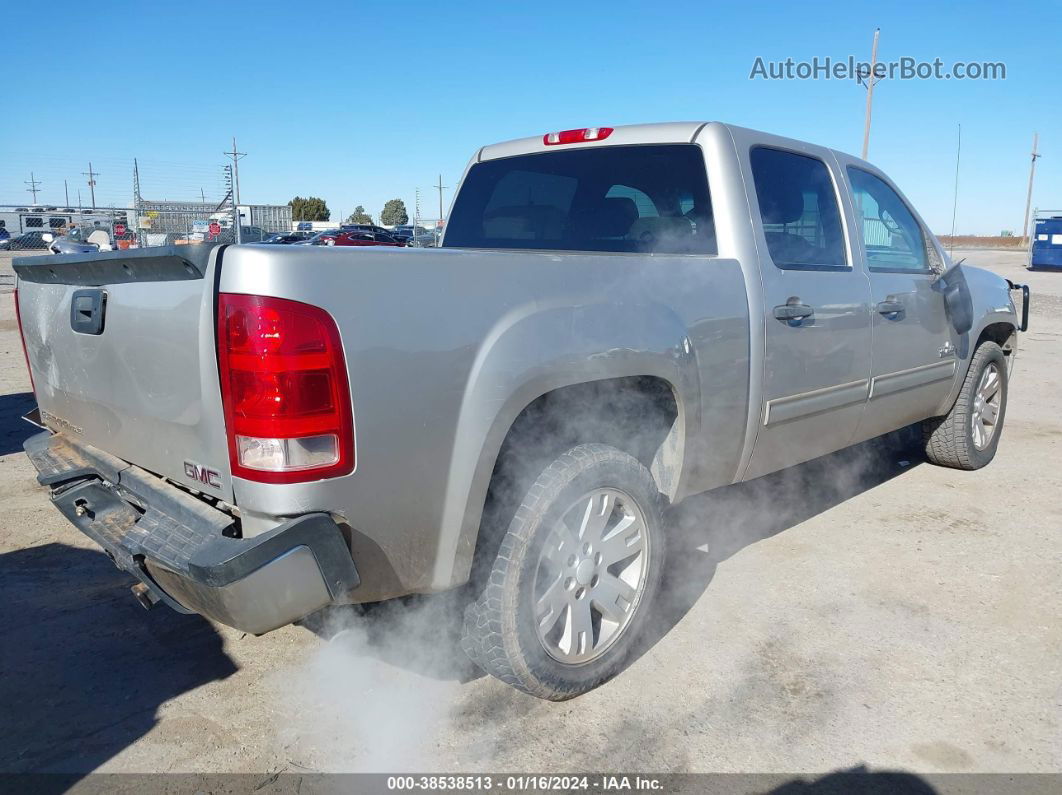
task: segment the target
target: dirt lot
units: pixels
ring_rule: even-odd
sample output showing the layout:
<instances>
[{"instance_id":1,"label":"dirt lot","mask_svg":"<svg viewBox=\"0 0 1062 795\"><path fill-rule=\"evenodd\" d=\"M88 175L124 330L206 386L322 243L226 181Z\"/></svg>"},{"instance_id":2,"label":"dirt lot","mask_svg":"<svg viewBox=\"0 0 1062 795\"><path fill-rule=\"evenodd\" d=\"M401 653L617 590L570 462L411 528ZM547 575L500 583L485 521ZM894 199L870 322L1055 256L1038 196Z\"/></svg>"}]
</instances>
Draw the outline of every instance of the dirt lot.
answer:
<instances>
[{"instance_id":1,"label":"dirt lot","mask_svg":"<svg viewBox=\"0 0 1062 795\"><path fill-rule=\"evenodd\" d=\"M1024 240L1019 236L1004 237L1000 236L984 236L958 235L953 238L945 235L939 237L940 242L949 250L953 248L968 249L989 249L1016 250L1022 248ZM961 253L955 257L956 261L962 255Z\"/></svg>"},{"instance_id":2,"label":"dirt lot","mask_svg":"<svg viewBox=\"0 0 1062 795\"><path fill-rule=\"evenodd\" d=\"M0 771L225 771L262 773L349 770L575 771L579 770L769 772L812 775L855 766L918 772L1061 772L1062 758L1062 273L1026 273L1016 252L969 252L970 260L1034 286L1032 329L1022 339L999 456L989 468L968 474L926 465L901 441L867 445L752 484L691 500L676 510L669 610L651 646L619 679L571 703L551 704L521 695L489 677L470 678L452 641L452 602L444 596L334 618L345 631L329 643L304 627L288 627L259 639L161 608L145 613L129 595L129 580L51 508L19 446L32 430L17 419L32 403L9 294L0 296L0 720Z\"/></svg>"}]
</instances>

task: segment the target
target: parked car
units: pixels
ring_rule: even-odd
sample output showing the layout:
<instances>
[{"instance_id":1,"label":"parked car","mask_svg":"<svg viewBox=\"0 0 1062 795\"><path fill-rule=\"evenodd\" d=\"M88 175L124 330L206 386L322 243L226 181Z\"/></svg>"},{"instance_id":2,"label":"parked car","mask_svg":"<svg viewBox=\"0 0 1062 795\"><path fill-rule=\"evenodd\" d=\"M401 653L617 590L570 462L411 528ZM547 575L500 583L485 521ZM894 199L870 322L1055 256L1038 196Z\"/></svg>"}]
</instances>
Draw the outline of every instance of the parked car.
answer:
<instances>
[{"instance_id":1,"label":"parked car","mask_svg":"<svg viewBox=\"0 0 1062 795\"><path fill-rule=\"evenodd\" d=\"M95 253L100 251L100 247L96 244L80 240L80 235L67 235L54 238L48 246L48 249L55 254L68 254Z\"/></svg>"},{"instance_id":2,"label":"parked car","mask_svg":"<svg viewBox=\"0 0 1062 795\"><path fill-rule=\"evenodd\" d=\"M344 231L334 237L332 245L339 246L405 246L404 242L397 239L385 232Z\"/></svg>"},{"instance_id":3,"label":"parked car","mask_svg":"<svg viewBox=\"0 0 1062 795\"><path fill-rule=\"evenodd\" d=\"M419 247L434 247L437 243L437 237L435 233L419 225L415 228L411 225L397 226L391 231L392 235L398 239L402 240L408 245Z\"/></svg>"},{"instance_id":4,"label":"parked car","mask_svg":"<svg viewBox=\"0 0 1062 795\"><path fill-rule=\"evenodd\" d=\"M356 231L369 232L390 233L389 229L373 224L342 224L340 228L343 231Z\"/></svg>"},{"instance_id":5,"label":"parked car","mask_svg":"<svg viewBox=\"0 0 1062 795\"><path fill-rule=\"evenodd\" d=\"M302 241L297 241L294 245L333 245L336 236L342 231L338 228L321 231Z\"/></svg>"},{"instance_id":6,"label":"parked car","mask_svg":"<svg viewBox=\"0 0 1062 795\"><path fill-rule=\"evenodd\" d=\"M46 249L54 238L54 233L46 230L32 230L0 241L0 249L13 250L23 250Z\"/></svg>"},{"instance_id":7,"label":"parked car","mask_svg":"<svg viewBox=\"0 0 1062 795\"><path fill-rule=\"evenodd\" d=\"M288 245L307 240L313 236L312 232L297 231L289 232L277 233L266 238L263 242L268 243Z\"/></svg>"},{"instance_id":8,"label":"parked car","mask_svg":"<svg viewBox=\"0 0 1062 795\"><path fill-rule=\"evenodd\" d=\"M56 507L137 581L133 593L145 606L162 602L259 635L331 605L368 602L465 586L462 647L482 669L535 696L560 700L580 694L613 677L654 626L654 599L666 569L665 507L690 495L758 477L899 428L920 424L929 462L969 471L991 462L1001 435L1019 330L1027 328L1027 287L1018 313L1012 283L988 271L953 262L888 176L864 160L818 146L719 123L675 123L563 131L479 148L455 197L442 250L385 253L372 247L329 252L249 246L196 246L14 261L21 329L44 430L24 445Z\"/></svg>"}]
</instances>

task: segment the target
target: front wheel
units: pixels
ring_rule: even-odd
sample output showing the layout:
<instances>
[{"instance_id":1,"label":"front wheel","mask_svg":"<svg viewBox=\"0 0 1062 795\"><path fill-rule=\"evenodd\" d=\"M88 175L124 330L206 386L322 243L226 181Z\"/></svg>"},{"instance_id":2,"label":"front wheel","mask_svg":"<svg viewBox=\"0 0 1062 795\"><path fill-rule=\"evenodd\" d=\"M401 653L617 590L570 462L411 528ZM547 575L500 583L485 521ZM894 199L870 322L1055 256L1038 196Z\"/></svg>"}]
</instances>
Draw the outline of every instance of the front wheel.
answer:
<instances>
[{"instance_id":1,"label":"front wheel","mask_svg":"<svg viewBox=\"0 0 1062 795\"><path fill-rule=\"evenodd\" d=\"M543 470L525 494L503 540L479 598L466 609L463 646L469 655L481 668L505 682L540 698L562 700L582 694L620 673L648 623L665 553L662 516L664 501L647 469L629 454L602 444L583 444L564 452Z\"/></svg>"},{"instance_id":2,"label":"front wheel","mask_svg":"<svg viewBox=\"0 0 1062 795\"><path fill-rule=\"evenodd\" d=\"M975 470L987 465L994 457L999 441L1005 416L1008 386L1007 360L1002 350L995 342L987 341L980 344L975 352L959 395L949 414L925 421L923 428L926 456L933 463L958 469Z\"/></svg>"}]
</instances>

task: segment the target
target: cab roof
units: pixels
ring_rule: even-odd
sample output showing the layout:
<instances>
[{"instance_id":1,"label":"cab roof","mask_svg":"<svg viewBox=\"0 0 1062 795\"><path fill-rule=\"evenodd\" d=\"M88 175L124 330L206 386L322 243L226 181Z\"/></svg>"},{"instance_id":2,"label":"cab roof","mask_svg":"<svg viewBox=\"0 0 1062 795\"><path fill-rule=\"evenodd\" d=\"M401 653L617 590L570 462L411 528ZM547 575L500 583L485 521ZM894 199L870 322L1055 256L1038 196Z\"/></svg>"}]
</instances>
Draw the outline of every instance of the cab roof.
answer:
<instances>
[{"instance_id":1,"label":"cab roof","mask_svg":"<svg viewBox=\"0 0 1062 795\"><path fill-rule=\"evenodd\" d=\"M629 125L598 129L611 129L607 139L582 141L575 143L560 144L565 149L593 146L665 143L691 143L697 134L708 122L700 121L687 121ZM556 145L546 145L545 138L551 131L545 131L540 135L516 139L486 146L480 150L478 158L479 162L495 159L554 150Z\"/></svg>"}]
</instances>

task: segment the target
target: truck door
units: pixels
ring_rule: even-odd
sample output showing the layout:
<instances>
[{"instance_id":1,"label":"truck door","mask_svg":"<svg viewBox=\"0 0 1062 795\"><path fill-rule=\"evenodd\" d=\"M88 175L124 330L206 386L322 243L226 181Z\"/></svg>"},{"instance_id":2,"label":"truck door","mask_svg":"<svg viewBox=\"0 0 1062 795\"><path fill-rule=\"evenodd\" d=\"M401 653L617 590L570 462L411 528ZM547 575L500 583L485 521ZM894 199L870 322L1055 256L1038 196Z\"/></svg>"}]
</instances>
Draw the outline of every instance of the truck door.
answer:
<instances>
[{"instance_id":1,"label":"truck door","mask_svg":"<svg viewBox=\"0 0 1062 795\"><path fill-rule=\"evenodd\" d=\"M856 222L856 253L865 263L870 282L873 357L869 403L857 436L864 440L935 415L952 386L957 366L956 350L958 342L945 308L945 298L930 263L931 247L927 233L899 193L880 176L863 167L849 164L846 168Z\"/></svg>"},{"instance_id":2,"label":"truck door","mask_svg":"<svg viewBox=\"0 0 1062 795\"><path fill-rule=\"evenodd\" d=\"M759 251L764 301L765 342L762 413L746 480L848 446L855 434L868 396L871 358L870 293L865 270L854 266L840 211L838 181L816 148L799 151L755 145L748 154L755 196L753 218Z\"/></svg>"}]
</instances>

